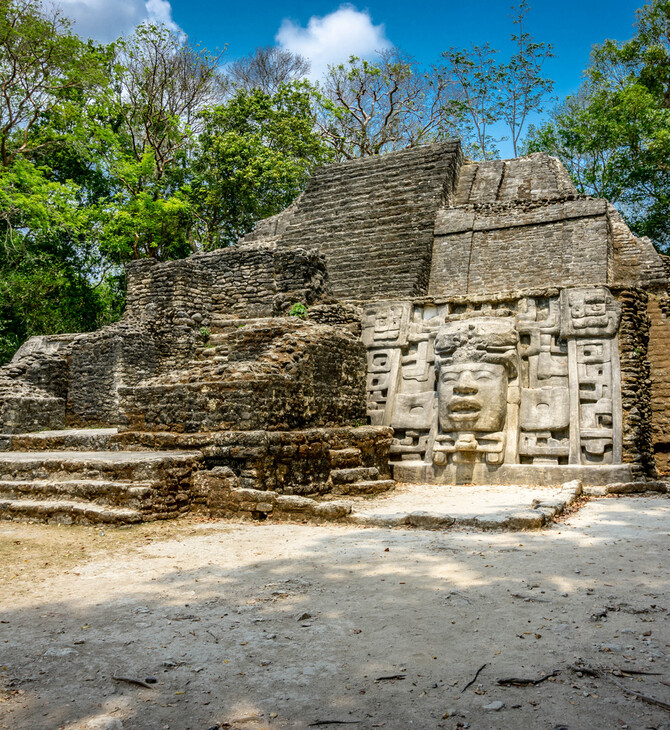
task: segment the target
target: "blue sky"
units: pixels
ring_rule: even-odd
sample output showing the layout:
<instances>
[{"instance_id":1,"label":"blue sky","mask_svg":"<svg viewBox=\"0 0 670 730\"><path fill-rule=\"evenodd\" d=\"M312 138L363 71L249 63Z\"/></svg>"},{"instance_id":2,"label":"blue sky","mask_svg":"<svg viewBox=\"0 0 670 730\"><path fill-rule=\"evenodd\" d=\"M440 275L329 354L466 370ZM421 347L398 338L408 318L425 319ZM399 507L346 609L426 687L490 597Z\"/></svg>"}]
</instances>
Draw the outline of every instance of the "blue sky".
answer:
<instances>
[{"instance_id":1,"label":"blue sky","mask_svg":"<svg viewBox=\"0 0 670 730\"><path fill-rule=\"evenodd\" d=\"M76 29L83 35L106 41L131 30L134 25L147 19L163 22L186 33L190 39L210 49L228 47L224 59L230 60L247 54L260 45L280 45L310 57L315 77L329 63L345 60L351 53L371 57L375 49L396 45L426 65L438 61L441 52L452 46L462 47L488 42L503 53L509 48L509 35L513 31L511 1L473 0L458 3L430 0L420 3L374 0L365 4L343 4L326 0L293 0L286 2L263 0L225 2L221 0L55 0L65 13L74 19ZM611 38L622 41L632 37L636 9L643 3L632 0L564 0L560 2L545 0L531 1L531 10L527 17L527 27L536 40L553 44L555 57L547 61L546 73L555 83L555 96L562 97L576 90L593 44Z\"/></svg>"},{"instance_id":2,"label":"blue sky","mask_svg":"<svg viewBox=\"0 0 670 730\"><path fill-rule=\"evenodd\" d=\"M350 6L369 16L373 26L383 25L382 36L425 63L435 62L442 51L452 46L465 46L487 42L503 51L508 44L512 28L510 3L502 1L473 0L463 3L428 0L417 4L385 0ZM546 64L548 73L556 82L556 92L562 96L576 89L583 69L587 63L592 45L608 38L626 40L632 36L635 11L641 3L629 0L565 0L557 2L532 1L527 26L536 39L552 43L556 57ZM222 11L223 4L217 0L172 0L172 11L175 22L191 36L209 47L228 43L228 56L234 57L246 54L256 46L276 43L276 34L286 20L306 29L311 18L323 18L343 7L334 2L297 0L280 3L262 0L236 5L233 12Z\"/></svg>"}]
</instances>

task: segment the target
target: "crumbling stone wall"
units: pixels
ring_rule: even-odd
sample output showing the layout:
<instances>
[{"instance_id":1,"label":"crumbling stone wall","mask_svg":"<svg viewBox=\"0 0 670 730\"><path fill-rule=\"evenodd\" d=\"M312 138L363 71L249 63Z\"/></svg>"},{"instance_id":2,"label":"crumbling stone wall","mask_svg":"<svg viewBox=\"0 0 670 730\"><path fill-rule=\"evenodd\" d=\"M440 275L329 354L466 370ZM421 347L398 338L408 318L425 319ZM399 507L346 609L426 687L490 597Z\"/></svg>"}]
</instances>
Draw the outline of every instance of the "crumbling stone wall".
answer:
<instances>
[{"instance_id":1,"label":"crumbling stone wall","mask_svg":"<svg viewBox=\"0 0 670 730\"><path fill-rule=\"evenodd\" d=\"M170 311L179 312L182 319L177 324L196 325L212 310L212 277L211 272L197 264L193 257L182 260L166 262L159 262L154 259L143 259L129 263L127 270L128 281L127 290L126 313L136 318L145 317L154 317L159 312Z\"/></svg>"},{"instance_id":2,"label":"crumbling stone wall","mask_svg":"<svg viewBox=\"0 0 670 730\"><path fill-rule=\"evenodd\" d=\"M284 311L296 302L312 304L329 296L325 259L316 252L299 248L293 251L279 250L271 243L252 243L194 255L184 260L159 263L151 260L134 261L128 268L128 294L126 311L136 316L155 316L155 312L174 311L174 324L192 326L215 326L227 318L246 318L271 317Z\"/></svg>"},{"instance_id":3,"label":"crumbling stone wall","mask_svg":"<svg viewBox=\"0 0 670 730\"><path fill-rule=\"evenodd\" d=\"M142 327L134 327L125 322L119 325L113 325L88 335L79 342L70 355L68 398L68 421L70 425L98 425L119 423L122 417L119 395L119 388L137 383L144 377L154 375L158 368L155 344L150 332Z\"/></svg>"},{"instance_id":4,"label":"crumbling stone wall","mask_svg":"<svg viewBox=\"0 0 670 730\"><path fill-rule=\"evenodd\" d=\"M27 345L12 364L0 370L0 415L5 433L79 425L124 425L135 406L126 407L125 398L132 396L138 408L143 408L143 394L152 403L147 407L146 422L188 431L224 423L226 428L264 423L276 407L278 423L286 421L289 410L300 403L309 424L342 423L362 416L362 390L350 386L348 377L336 375L343 359L350 373L360 374L353 362L360 355L347 324L338 340L304 344L305 362L292 377L284 377L276 366L274 376L260 368L260 379L247 375L245 384L221 384L221 373L206 372L209 382L187 383L201 377L197 364L190 365L210 331L238 319L243 323L257 317L272 317L286 311L294 302L313 304L329 300L328 280L323 257L315 251L277 250L273 244L260 243L200 254L181 261L159 262L150 259L133 262L128 268L128 298L123 320L96 332L64 337L58 348L51 341ZM246 359L244 337L233 339L232 363ZM222 396L219 408L211 410L215 390ZM248 406L261 409L244 418ZM277 397L262 393L266 384ZM342 386L339 394L328 389ZM161 409L163 415L151 417Z\"/></svg>"},{"instance_id":5,"label":"crumbling stone wall","mask_svg":"<svg viewBox=\"0 0 670 730\"><path fill-rule=\"evenodd\" d=\"M652 438L657 468L664 473L670 472L670 313L670 296L665 290L649 294L648 303L649 333L648 358L650 362L652 426Z\"/></svg>"},{"instance_id":6,"label":"crumbling stone wall","mask_svg":"<svg viewBox=\"0 0 670 730\"><path fill-rule=\"evenodd\" d=\"M650 319L647 313L648 294L640 289L628 289L620 292L618 298L622 305L622 313L620 331L621 369L623 417L622 429L623 437L624 461L632 464L634 477L655 476L656 472L652 446L652 417L650 363L648 356L648 350L650 331Z\"/></svg>"},{"instance_id":7,"label":"crumbling stone wall","mask_svg":"<svg viewBox=\"0 0 670 730\"><path fill-rule=\"evenodd\" d=\"M63 424L65 419L68 384L68 356L71 344L78 336L74 335L35 336L21 346L10 363L0 368L0 422L3 434L43 428L58 428Z\"/></svg>"},{"instance_id":8,"label":"crumbling stone wall","mask_svg":"<svg viewBox=\"0 0 670 730\"><path fill-rule=\"evenodd\" d=\"M272 429L277 430L352 423L365 419L365 348L346 328L318 324L294 318L276 318L269 321L251 322L230 332L220 347L227 354L208 358L206 349L187 369L173 373L171 378L159 378L120 390L124 402L127 428L138 430L200 431Z\"/></svg>"},{"instance_id":9,"label":"crumbling stone wall","mask_svg":"<svg viewBox=\"0 0 670 730\"><path fill-rule=\"evenodd\" d=\"M389 476L388 452L392 435L391 429L362 426L292 431L221 432L204 449L208 468L227 466L237 478L237 486L261 490L272 490L281 494L318 495L332 491L331 471L349 466L378 471L383 478Z\"/></svg>"}]
</instances>

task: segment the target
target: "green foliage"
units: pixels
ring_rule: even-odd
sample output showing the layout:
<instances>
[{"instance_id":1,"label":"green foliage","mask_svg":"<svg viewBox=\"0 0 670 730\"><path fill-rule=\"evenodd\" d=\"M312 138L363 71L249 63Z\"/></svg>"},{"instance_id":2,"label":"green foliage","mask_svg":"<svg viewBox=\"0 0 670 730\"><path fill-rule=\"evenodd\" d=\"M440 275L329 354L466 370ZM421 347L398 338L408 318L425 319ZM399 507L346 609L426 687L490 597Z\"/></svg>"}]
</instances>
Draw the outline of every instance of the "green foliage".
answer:
<instances>
[{"instance_id":1,"label":"green foliage","mask_svg":"<svg viewBox=\"0 0 670 730\"><path fill-rule=\"evenodd\" d=\"M40 168L18 157L9 168L0 166L0 293L0 362L7 361L21 342L34 334L58 333L93 329L114 318L119 284L104 274L98 287L91 282L100 272L100 260L85 238L88 222L86 212L77 206L78 188L74 183L51 182L48 168Z\"/></svg>"},{"instance_id":2,"label":"green foliage","mask_svg":"<svg viewBox=\"0 0 670 730\"><path fill-rule=\"evenodd\" d=\"M545 61L553 56L550 43L536 42L526 29L525 23L530 7L525 0L520 1L513 22L516 28L509 38L517 48L507 61L497 62L498 51L487 43L470 48L451 48L441 55L447 60L446 72L454 81L454 95L446 102L459 135L463 138L467 154L475 159L489 160L499 155L497 144L508 137L495 138L491 134L492 126L501 123L507 127L515 157L519 152L521 137L530 113L543 111L545 100L553 88L554 82L544 76L542 70Z\"/></svg>"},{"instance_id":3,"label":"green foliage","mask_svg":"<svg viewBox=\"0 0 670 730\"><path fill-rule=\"evenodd\" d=\"M308 316L308 307L304 304L300 302L297 302L292 305L288 311L288 316L293 316L297 317L301 319L306 319Z\"/></svg>"},{"instance_id":4,"label":"green foliage","mask_svg":"<svg viewBox=\"0 0 670 730\"><path fill-rule=\"evenodd\" d=\"M531 151L547 151L559 157L567 167L579 191L607 198L619 206L630 227L637 235L648 235L662 252L670 250L670 87L670 1L655 0L637 11L637 35L627 43L606 42L594 49L584 84L577 95L570 97L555 110L550 121L530 134L527 149Z\"/></svg>"},{"instance_id":5,"label":"green foliage","mask_svg":"<svg viewBox=\"0 0 670 730\"><path fill-rule=\"evenodd\" d=\"M499 155L497 144L500 140L493 137L490 133L490 127L500 120L502 103L499 94L502 70L495 60L495 55L499 52L488 44L481 46L474 46L470 49L462 49L452 48L442 54L448 63L448 70L458 87L458 94L446 102L458 127L466 149L466 153L470 158L487 160Z\"/></svg>"},{"instance_id":6,"label":"green foliage","mask_svg":"<svg viewBox=\"0 0 670 730\"><path fill-rule=\"evenodd\" d=\"M525 19L530 7L526 0L520 0L513 23L516 27L510 38L516 49L507 62L496 62L498 51L487 44L466 49L452 48L442 55L447 61L447 72L454 80L456 93L447 103L466 145L466 150L473 158L486 160L499 156L497 144L508 137L497 139L490 134L492 126L501 122L507 127L515 156L519 153L521 138L530 114L543 112L545 100L553 89L553 82L543 75L543 65L553 54L551 44L535 41L526 28Z\"/></svg>"},{"instance_id":7,"label":"green foliage","mask_svg":"<svg viewBox=\"0 0 670 730\"><path fill-rule=\"evenodd\" d=\"M211 336L211 332L209 328L203 326L199 328L199 333L204 343L208 342Z\"/></svg>"},{"instance_id":8,"label":"green foliage","mask_svg":"<svg viewBox=\"0 0 670 730\"><path fill-rule=\"evenodd\" d=\"M165 260L234 242L259 220L285 209L302 189L313 168L331 158L329 150L314 130L311 99L305 84L282 85L274 96L257 91L241 92L223 104L225 84L219 73L219 57L192 45L162 26L140 25L132 35L106 47L83 42L70 32L69 22L56 12L46 12L38 0L0 0L0 187L0 361L6 360L23 340L31 335L94 329L121 317L125 295L124 262L147 256Z\"/></svg>"},{"instance_id":9,"label":"green foliage","mask_svg":"<svg viewBox=\"0 0 670 730\"><path fill-rule=\"evenodd\" d=\"M0 100L0 362L7 361L21 342L31 335L92 329L116 315L117 288L87 233L92 223L86 204L92 199L84 193L84 182L98 179L77 149L75 140L81 129L81 108L89 94L95 92L104 82L103 70L108 53L71 35L68 23L57 14L45 14L38 3L27 0L0 3L0 85L4 91Z\"/></svg>"},{"instance_id":10,"label":"green foliage","mask_svg":"<svg viewBox=\"0 0 670 730\"><path fill-rule=\"evenodd\" d=\"M43 116L53 111L65 117L77 114L82 95L104 80L104 54L96 45L84 43L70 31L70 23L56 11L45 12L39 0L1 0L0 5L0 131L0 164L6 168L19 156L28 154L53 141L34 134L35 128Z\"/></svg>"},{"instance_id":11,"label":"green foliage","mask_svg":"<svg viewBox=\"0 0 670 730\"><path fill-rule=\"evenodd\" d=\"M219 88L218 57L191 45L163 26L140 25L133 35L112 45L114 63L110 66L109 82L86 109L86 148L93 168L102 172L108 189L97 201L95 233L101 253L118 263L147 256L162 260L184 257L198 249L193 237L194 214L190 197L189 177L200 115L207 105L217 98Z\"/></svg>"},{"instance_id":12,"label":"green foliage","mask_svg":"<svg viewBox=\"0 0 670 730\"><path fill-rule=\"evenodd\" d=\"M195 235L203 249L208 250L231 244L251 230L257 221L275 214L287 207L303 189L313 169L330 160L330 151L314 130L308 87L304 82L281 86L276 94L270 95L259 90L240 91L226 103L203 111L204 128L200 134L193 164L193 178L190 197L197 220Z\"/></svg>"},{"instance_id":13,"label":"green foliage","mask_svg":"<svg viewBox=\"0 0 670 730\"><path fill-rule=\"evenodd\" d=\"M379 61L372 62L352 55L346 63L330 66L323 85L316 90L314 95L318 109L317 122L324 138L334 150L338 159L352 159L358 157L370 156L435 140L442 136L449 125L450 110L445 103L448 95L449 82L438 69L421 72L418 63L395 48L379 54Z\"/></svg>"},{"instance_id":14,"label":"green foliage","mask_svg":"<svg viewBox=\"0 0 670 730\"><path fill-rule=\"evenodd\" d=\"M515 157L519 154L521 136L530 113L539 113L544 111L544 101L553 90L553 81L543 76L543 65L547 59L553 57L552 45L535 41L525 28L525 17L530 8L526 0L521 0L516 10L517 14L513 22L517 30L511 34L511 41L516 45L516 52L512 54L507 64L502 67L501 80L501 117L509 130Z\"/></svg>"}]
</instances>

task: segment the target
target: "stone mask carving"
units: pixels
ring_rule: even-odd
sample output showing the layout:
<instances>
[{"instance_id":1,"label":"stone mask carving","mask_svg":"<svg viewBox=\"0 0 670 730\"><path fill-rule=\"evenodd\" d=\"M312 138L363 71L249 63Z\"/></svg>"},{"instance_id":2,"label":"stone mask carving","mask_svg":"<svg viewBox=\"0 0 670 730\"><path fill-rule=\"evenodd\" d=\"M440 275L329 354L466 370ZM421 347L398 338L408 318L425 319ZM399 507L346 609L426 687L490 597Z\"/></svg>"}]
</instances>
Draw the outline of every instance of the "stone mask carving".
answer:
<instances>
[{"instance_id":1,"label":"stone mask carving","mask_svg":"<svg viewBox=\"0 0 670 730\"><path fill-rule=\"evenodd\" d=\"M516 344L519 339L512 320L496 317L478 317L447 323L438 333L435 345L438 391L438 417L440 429L443 433L466 432L496 432L504 429L507 407L507 389L509 376L516 376Z\"/></svg>"},{"instance_id":2,"label":"stone mask carving","mask_svg":"<svg viewBox=\"0 0 670 730\"><path fill-rule=\"evenodd\" d=\"M489 432L500 431L504 426L506 411L507 377L504 366L499 364L483 362L464 362L441 368L438 383L438 414L440 429L444 432L470 431Z\"/></svg>"}]
</instances>

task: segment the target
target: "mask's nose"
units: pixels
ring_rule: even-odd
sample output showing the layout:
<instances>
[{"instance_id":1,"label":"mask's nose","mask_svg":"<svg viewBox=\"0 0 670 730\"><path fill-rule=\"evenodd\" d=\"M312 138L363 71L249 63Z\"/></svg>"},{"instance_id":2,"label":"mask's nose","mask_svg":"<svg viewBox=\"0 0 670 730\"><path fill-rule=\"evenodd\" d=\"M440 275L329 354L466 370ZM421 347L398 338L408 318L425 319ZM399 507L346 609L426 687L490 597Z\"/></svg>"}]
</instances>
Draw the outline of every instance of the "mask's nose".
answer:
<instances>
[{"instance_id":1,"label":"mask's nose","mask_svg":"<svg viewBox=\"0 0 670 730\"><path fill-rule=\"evenodd\" d=\"M477 382L471 372L467 370L460 373L454 392L463 395L474 394L478 392L478 387Z\"/></svg>"}]
</instances>

